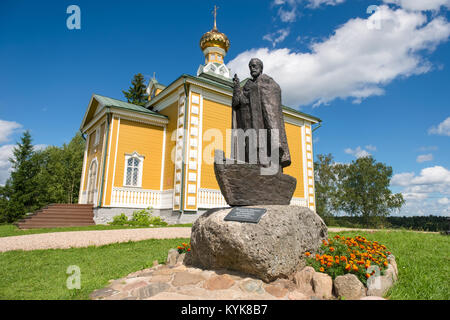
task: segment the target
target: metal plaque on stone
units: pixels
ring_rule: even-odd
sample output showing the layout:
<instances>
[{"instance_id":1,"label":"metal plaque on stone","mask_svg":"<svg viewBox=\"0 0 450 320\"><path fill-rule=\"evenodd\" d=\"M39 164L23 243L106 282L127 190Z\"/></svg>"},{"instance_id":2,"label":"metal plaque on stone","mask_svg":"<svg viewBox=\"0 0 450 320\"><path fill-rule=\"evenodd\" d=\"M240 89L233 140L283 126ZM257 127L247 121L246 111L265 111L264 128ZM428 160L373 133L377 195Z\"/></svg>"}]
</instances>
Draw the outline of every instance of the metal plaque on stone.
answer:
<instances>
[{"instance_id":1,"label":"metal plaque on stone","mask_svg":"<svg viewBox=\"0 0 450 320\"><path fill-rule=\"evenodd\" d=\"M230 211L224 219L226 221L235 221L239 222L258 223L263 215L265 214L267 210L263 208L253 208L239 207L235 207Z\"/></svg>"}]
</instances>

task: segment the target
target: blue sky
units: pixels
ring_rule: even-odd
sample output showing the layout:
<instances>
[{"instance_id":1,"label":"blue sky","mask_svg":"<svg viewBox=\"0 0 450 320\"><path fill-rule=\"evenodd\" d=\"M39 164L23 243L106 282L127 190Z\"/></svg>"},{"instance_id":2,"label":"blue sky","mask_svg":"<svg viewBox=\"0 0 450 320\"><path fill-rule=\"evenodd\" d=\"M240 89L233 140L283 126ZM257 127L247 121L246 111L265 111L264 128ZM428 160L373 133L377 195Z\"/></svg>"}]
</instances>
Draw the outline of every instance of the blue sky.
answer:
<instances>
[{"instance_id":1,"label":"blue sky","mask_svg":"<svg viewBox=\"0 0 450 320\"><path fill-rule=\"evenodd\" d=\"M359 156L372 154L376 159L393 167L392 191L403 193L408 202L399 215L450 215L450 84L449 0L262 0L170 1L16 1L2 0L0 4L0 183L4 183L9 171L8 160L13 146L24 130L29 129L37 146L59 145L69 141L77 131L92 94L96 93L124 100L121 90L128 89L133 75L141 71L148 80L155 72L159 83L168 84L183 73L194 74L204 58L199 46L200 35L212 28L212 7L218 5L218 28L229 37L231 44L226 60L227 65L243 79L248 73L246 65L250 57L257 56L264 61L265 71L281 84L285 104L321 118L324 124L315 133L315 153L332 153L337 162L347 163ZM74 4L81 8L81 30L69 30L66 25L67 7ZM367 9L376 4L376 11Z\"/></svg>"}]
</instances>

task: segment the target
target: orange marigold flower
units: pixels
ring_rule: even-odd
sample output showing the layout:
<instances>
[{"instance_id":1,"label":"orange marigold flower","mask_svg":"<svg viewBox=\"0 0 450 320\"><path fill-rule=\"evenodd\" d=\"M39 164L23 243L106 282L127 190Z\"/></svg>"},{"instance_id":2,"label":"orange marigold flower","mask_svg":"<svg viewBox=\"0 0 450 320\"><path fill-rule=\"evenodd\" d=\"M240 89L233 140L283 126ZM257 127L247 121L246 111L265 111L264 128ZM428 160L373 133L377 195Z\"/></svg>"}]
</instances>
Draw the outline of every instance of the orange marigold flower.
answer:
<instances>
[{"instance_id":1,"label":"orange marigold flower","mask_svg":"<svg viewBox=\"0 0 450 320\"><path fill-rule=\"evenodd\" d=\"M388 266L388 262L386 261L383 262L384 266Z\"/></svg>"},{"instance_id":2,"label":"orange marigold flower","mask_svg":"<svg viewBox=\"0 0 450 320\"><path fill-rule=\"evenodd\" d=\"M191 251L190 247L189 249L188 247L187 251Z\"/></svg>"},{"instance_id":3,"label":"orange marigold flower","mask_svg":"<svg viewBox=\"0 0 450 320\"><path fill-rule=\"evenodd\" d=\"M351 269L351 265L350 264L346 264L345 269L346 270L350 270Z\"/></svg>"},{"instance_id":4,"label":"orange marigold flower","mask_svg":"<svg viewBox=\"0 0 450 320\"><path fill-rule=\"evenodd\" d=\"M353 270L356 271L360 270L359 269L358 266L354 264L353 266Z\"/></svg>"},{"instance_id":5,"label":"orange marigold flower","mask_svg":"<svg viewBox=\"0 0 450 320\"><path fill-rule=\"evenodd\" d=\"M319 270L320 272L324 272L324 268L322 266Z\"/></svg>"},{"instance_id":6,"label":"orange marigold flower","mask_svg":"<svg viewBox=\"0 0 450 320\"><path fill-rule=\"evenodd\" d=\"M327 267L331 267L332 266L332 262L328 262L327 265Z\"/></svg>"},{"instance_id":7,"label":"orange marigold flower","mask_svg":"<svg viewBox=\"0 0 450 320\"><path fill-rule=\"evenodd\" d=\"M367 279L371 276L370 274L366 273L365 275Z\"/></svg>"},{"instance_id":8,"label":"orange marigold flower","mask_svg":"<svg viewBox=\"0 0 450 320\"><path fill-rule=\"evenodd\" d=\"M335 261L336 264L339 264L340 262L339 258L338 260L337 258Z\"/></svg>"},{"instance_id":9,"label":"orange marigold flower","mask_svg":"<svg viewBox=\"0 0 450 320\"><path fill-rule=\"evenodd\" d=\"M327 246L328 245L327 241L323 240L323 245Z\"/></svg>"},{"instance_id":10,"label":"orange marigold flower","mask_svg":"<svg viewBox=\"0 0 450 320\"><path fill-rule=\"evenodd\" d=\"M320 255L318 254L315 255L316 259L316 260L320 259Z\"/></svg>"},{"instance_id":11,"label":"orange marigold flower","mask_svg":"<svg viewBox=\"0 0 450 320\"><path fill-rule=\"evenodd\" d=\"M329 248L331 252L334 252L336 250L332 247Z\"/></svg>"},{"instance_id":12,"label":"orange marigold flower","mask_svg":"<svg viewBox=\"0 0 450 320\"><path fill-rule=\"evenodd\" d=\"M305 254L308 258L311 254L310 252L306 252Z\"/></svg>"},{"instance_id":13,"label":"orange marigold flower","mask_svg":"<svg viewBox=\"0 0 450 320\"><path fill-rule=\"evenodd\" d=\"M325 261L324 260L320 260L321 265L324 265L325 263Z\"/></svg>"}]
</instances>

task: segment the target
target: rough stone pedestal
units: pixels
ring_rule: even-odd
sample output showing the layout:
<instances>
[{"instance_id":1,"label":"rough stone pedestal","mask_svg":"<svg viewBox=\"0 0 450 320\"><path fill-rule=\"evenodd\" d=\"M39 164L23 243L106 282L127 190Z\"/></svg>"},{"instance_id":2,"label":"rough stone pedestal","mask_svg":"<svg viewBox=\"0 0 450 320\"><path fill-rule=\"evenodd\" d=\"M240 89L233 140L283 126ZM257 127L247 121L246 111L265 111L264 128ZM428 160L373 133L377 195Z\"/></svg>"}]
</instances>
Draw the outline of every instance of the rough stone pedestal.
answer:
<instances>
[{"instance_id":1,"label":"rough stone pedestal","mask_svg":"<svg viewBox=\"0 0 450 320\"><path fill-rule=\"evenodd\" d=\"M319 249L322 240L327 238L328 234L326 225L318 215L308 208L296 206L278 205L249 206L249 208L264 208L268 210L257 224L232 221L224 221L224 217L230 212L232 208L220 209L211 209L198 218L192 227L191 240L191 252L187 254L185 260L186 264L208 269L225 269L238 271L255 276L267 282L280 278L287 278L305 266L304 255L306 251L315 252Z\"/></svg>"}]
</instances>

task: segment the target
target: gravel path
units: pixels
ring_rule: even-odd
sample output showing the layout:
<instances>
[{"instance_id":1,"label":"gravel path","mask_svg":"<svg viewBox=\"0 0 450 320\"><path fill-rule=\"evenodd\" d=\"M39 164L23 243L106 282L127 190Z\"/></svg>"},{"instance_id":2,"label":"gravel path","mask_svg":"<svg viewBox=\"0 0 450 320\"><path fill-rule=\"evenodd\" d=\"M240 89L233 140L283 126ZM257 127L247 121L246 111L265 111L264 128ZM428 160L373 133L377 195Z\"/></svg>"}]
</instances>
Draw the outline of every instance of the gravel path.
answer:
<instances>
[{"instance_id":1,"label":"gravel path","mask_svg":"<svg viewBox=\"0 0 450 320\"><path fill-rule=\"evenodd\" d=\"M115 243L134 241L140 241L150 239L190 238L191 232L191 228L187 227L170 227L168 228L153 228L125 229L93 231L81 231L61 232L37 234L18 236L0 237L0 252L16 250L23 250L27 251L41 249L64 249L74 247L87 247L93 245L97 246ZM359 230L361 231L372 232L381 231L376 229L362 229L340 228L328 228L329 232L353 231ZM395 231L393 230L382 230L385 231Z\"/></svg>"},{"instance_id":2,"label":"gravel path","mask_svg":"<svg viewBox=\"0 0 450 320\"><path fill-rule=\"evenodd\" d=\"M37 234L18 236L4 237L0 238L0 252L15 250L23 250L27 251L41 249L64 249L74 247L87 247L93 245L97 246L120 242L137 241L152 239L189 238L191 233L191 228L181 227L170 227L168 228L155 228L125 229L93 231L81 231L61 232Z\"/></svg>"}]
</instances>

